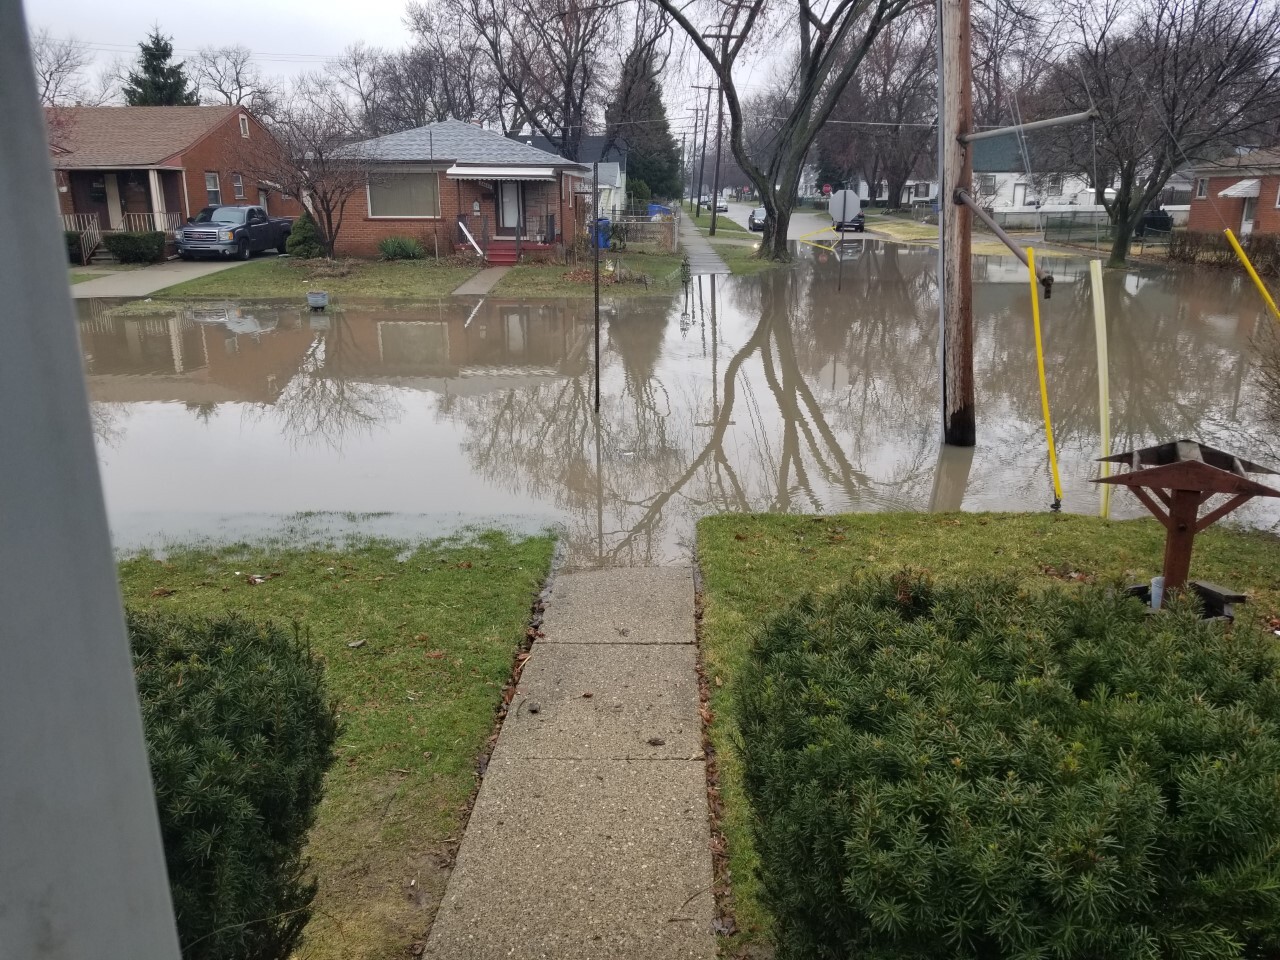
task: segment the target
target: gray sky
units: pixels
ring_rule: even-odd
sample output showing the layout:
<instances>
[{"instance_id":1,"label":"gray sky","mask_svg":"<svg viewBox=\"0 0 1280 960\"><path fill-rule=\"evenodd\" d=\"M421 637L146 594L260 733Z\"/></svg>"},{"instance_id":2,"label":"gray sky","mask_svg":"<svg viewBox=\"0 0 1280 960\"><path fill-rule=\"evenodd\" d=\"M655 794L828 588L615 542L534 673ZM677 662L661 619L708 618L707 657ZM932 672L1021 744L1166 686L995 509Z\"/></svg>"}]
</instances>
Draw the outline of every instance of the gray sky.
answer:
<instances>
[{"instance_id":1,"label":"gray sky","mask_svg":"<svg viewBox=\"0 0 1280 960\"><path fill-rule=\"evenodd\" d=\"M265 72L288 75L318 65L358 39L377 46L398 47L408 38L402 22L405 0L223 0L211 6L189 3L157 4L151 0L23 0L30 28L47 28L56 36L71 35L91 45L104 63L120 54L130 61L137 55L137 45L157 20L164 34L172 36L178 57L188 55L198 47L242 44L252 49Z\"/></svg>"}]
</instances>

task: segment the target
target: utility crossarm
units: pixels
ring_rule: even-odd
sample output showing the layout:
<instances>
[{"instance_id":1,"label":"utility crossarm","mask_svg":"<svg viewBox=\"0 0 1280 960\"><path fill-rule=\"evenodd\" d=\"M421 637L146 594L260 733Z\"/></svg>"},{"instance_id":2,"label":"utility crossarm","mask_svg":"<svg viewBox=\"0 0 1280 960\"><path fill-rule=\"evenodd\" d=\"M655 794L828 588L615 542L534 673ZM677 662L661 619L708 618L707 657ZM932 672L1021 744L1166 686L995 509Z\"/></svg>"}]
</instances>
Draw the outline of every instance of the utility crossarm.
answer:
<instances>
[{"instance_id":1,"label":"utility crossarm","mask_svg":"<svg viewBox=\"0 0 1280 960\"><path fill-rule=\"evenodd\" d=\"M1100 114L1095 107L1083 112L1021 124L985 130L959 135L958 139L963 143L970 143L981 140L1061 126L1079 124L1095 118Z\"/></svg>"}]
</instances>

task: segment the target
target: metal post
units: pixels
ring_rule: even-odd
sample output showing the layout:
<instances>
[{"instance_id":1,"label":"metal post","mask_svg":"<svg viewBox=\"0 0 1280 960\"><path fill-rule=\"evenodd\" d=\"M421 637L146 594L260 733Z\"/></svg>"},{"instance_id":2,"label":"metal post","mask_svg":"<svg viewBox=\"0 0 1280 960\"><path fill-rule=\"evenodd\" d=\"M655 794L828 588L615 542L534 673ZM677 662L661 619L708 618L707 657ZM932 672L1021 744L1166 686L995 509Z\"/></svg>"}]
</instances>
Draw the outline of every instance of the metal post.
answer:
<instances>
[{"instance_id":1,"label":"metal post","mask_svg":"<svg viewBox=\"0 0 1280 960\"><path fill-rule=\"evenodd\" d=\"M957 200L957 190L969 190L972 177L972 157L959 138L972 128L970 29L969 0L939 0L939 125L938 167L939 179L939 271L940 345L944 443L959 446L973 446L976 442L976 422L973 359L971 217L969 209Z\"/></svg>"},{"instance_id":2,"label":"metal post","mask_svg":"<svg viewBox=\"0 0 1280 960\"><path fill-rule=\"evenodd\" d=\"M594 290L594 366L595 372L594 395L594 408L598 417L600 407L600 382L601 378L600 365L601 328L600 317L600 255L598 211L599 202L598 187L598 161L593 163L593 225L589 235L592 241L594 270L593 278Z\"/></svg>"},{"instance_id":3,"label":"metal post","mask_svg":"<svg viewBox=\"0 0 1280 960\"><path fill-rule=\"evenodd\" d=\"M709 236L716 236L718 214L719 186L719 178L721 159L723 116L723 83L717 83L717 138L715 152L715 166L713 172L713 179L711 220L709 228ZM727 47L730 36L727 32L719 36L722 42L721 62L723 63L727 54Z\"/></svg>"},{"instance_id":4,"label":"metal post","mask_svg":"<svg viewBox=\"0 0 1280 960\"><path fill-rule=\"evenodd\" d=\"M4 349L0 351L0 407L15 414L0 418L0 607L4 661L0 677L0 921L0 955L17 958L112 956L177 960L179 952L158 821L93 442L86 391L66 277L66 252L55 204L44 124L37 101L20 0L0 0L0 222L14 227L0 232L0 298L9 312Z\"/></svg>"},{"instance_id":5,"label":"metal post","mask_svg":"<svg viewBox=\"0 0 1280 960\"><path fill-rule=\"evenodd\" d=\"M695 206L695 218L701 213L701 198L705 168L706 153L709 130L709 121L712 86L705 86L693 85L693 89L707 89L707 99L703 127L703 140L701 158L698 169L697 188L697 198Z\"/></svg>"}]
</instances>

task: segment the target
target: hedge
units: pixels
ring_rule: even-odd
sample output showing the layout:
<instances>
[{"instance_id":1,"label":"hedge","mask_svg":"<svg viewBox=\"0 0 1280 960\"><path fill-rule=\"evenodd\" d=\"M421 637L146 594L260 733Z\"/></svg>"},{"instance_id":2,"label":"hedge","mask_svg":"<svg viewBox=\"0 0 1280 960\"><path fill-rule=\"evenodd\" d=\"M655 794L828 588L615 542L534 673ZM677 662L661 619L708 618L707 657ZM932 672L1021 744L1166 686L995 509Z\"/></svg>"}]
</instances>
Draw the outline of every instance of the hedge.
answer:
<instances>
[{"instance_id":1,"label":"hedge","mask_svg":"<svg viewBox=\"0 0 1280 960\"><path fill-rule=\"evenodd\" d=\"M83 258L82 251L81 234L77 231L64 231L64 238L66 246L69 263L76 266L82 265Z\"/></svg>"},{"instance_id":2,"label":"hedge","mask_svg":"<svg viewBox=\"0 0 1280 960\"><path fill-rule=\"evenodd\" d=\"M740 692L745 783L753 808L765 899L774 913L779 958L961 958L1113 958L1199 960L1273 956L1280 945L1280 668L1274 639L1255 629L1202 621L1188 601L1154 617L1137 601L1103 588L1028 595L1004 581L937 587L923 576L907 573L857 581L825 599L805 598L772 620L759 635Z\"/></svg>"},{"instance_id":3,"label":"hedge","mask_svg":"<svg viewBox=\"0 0 1280 960\"><path fill-rule=\"evenodd\" d=\"M325 693L322 667L293 633L233 616L203 619L129 612L128 626L172 893L184 960L284 960L297 947L315 892L302 851L321 796L323 776L332 761L337 719Z\"/></svg>"},{"instance_id":4,"label":"hedge","mask_svg":"<svg viewBox=\"0 0 1280 960\"><path fill-rule=\"evenodd\" d=\"M102 235L102 242L109 252L121 263L155 263L164 259L166 240L163 232L109 232Z\"/></svg>"}]
</instances>

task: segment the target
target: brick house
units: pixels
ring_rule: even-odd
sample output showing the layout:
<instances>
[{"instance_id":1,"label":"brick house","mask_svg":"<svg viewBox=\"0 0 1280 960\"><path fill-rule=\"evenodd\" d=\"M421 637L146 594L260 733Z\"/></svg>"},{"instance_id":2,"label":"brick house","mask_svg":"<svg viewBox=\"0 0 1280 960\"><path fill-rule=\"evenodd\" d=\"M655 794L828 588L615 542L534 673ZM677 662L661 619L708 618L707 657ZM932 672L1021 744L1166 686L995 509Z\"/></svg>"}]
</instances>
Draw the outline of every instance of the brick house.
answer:
<instances>
[{"instance_id":1,"label":"brick house","mask_svg":"<svg viewBox=\"0 0 1280 960\"><path fill-rule=\"evenodd\" d=\"M572 242L584 229L591 210L590 170L585 166L470 123L448 120L366 141L353 148L369 168L366 189L347 200L335 251L341 255L377 256L379 240L392 236L409 236L447 252L471 250L492 263L513 263L530 252L554 250Z\"/></svg>"},{"instance_id":2,"label":"brick house","mask_svg":"<svg viewBox=\"0 0 1280 960\"><path fill-rule=\"evenodd\" d=\"M104 231L121 230L171 231L208 204L259 204L276 216L299 215L302 206L269 184L261 182L249 171L267 168L264 157L279 153L280 147L271 134L246 108L231 106L180 106L172 107L52 107L45 113L50 134L50 156L64 228L93 236ZM93 239L84 245L86 258L92 254Z\"/></svg>"},{"instance_id":3,"label":"brick house","mask_svg":"<svg viewBox=\"0 0 1280 960\"><path fill-rule=\"evenodd\" d=\"M1255 233L1280 234L1280 148L1253 151L1196 166L1192 172L1194 179L1188 227L1191 231L1221 233L1224 228L1231 228L1240 238Z\"/></svg>"}]
</instances>

